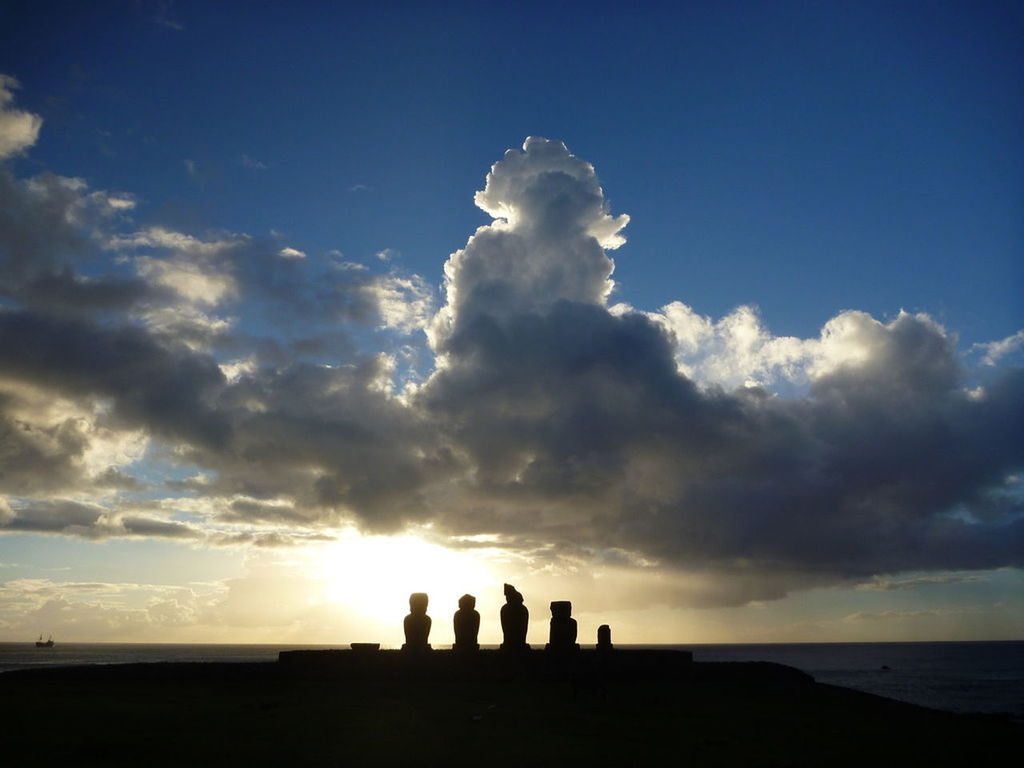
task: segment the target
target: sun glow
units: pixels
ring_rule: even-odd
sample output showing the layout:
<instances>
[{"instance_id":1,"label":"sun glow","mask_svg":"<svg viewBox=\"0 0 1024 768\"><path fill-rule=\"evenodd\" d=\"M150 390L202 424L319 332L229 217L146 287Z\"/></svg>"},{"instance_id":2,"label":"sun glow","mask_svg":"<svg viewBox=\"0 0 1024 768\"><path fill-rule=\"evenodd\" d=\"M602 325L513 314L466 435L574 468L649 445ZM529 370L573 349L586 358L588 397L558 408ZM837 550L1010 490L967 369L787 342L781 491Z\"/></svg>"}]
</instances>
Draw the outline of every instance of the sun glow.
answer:
<instances>
[{"instance_id":1,"label":"sun glow","mask_svg":"<svg viewBox=\"0 0 1024 768\"><path fill-rule=\"evenodd\" d=\"M450 550L410 535L392 537L378 536L345 539L328 546L322 564L325 597L330 601L343 604L371 620L395 625L400 633L401 619L408 611L408 598L412 592L427 592L430 599L430 613L435 616L435 629L442 637L450 633L447 620L456 609L458 597L466 593L478 594L494 590L494 577L484 560L469 552Z\"/></svg>"}]
</instances>

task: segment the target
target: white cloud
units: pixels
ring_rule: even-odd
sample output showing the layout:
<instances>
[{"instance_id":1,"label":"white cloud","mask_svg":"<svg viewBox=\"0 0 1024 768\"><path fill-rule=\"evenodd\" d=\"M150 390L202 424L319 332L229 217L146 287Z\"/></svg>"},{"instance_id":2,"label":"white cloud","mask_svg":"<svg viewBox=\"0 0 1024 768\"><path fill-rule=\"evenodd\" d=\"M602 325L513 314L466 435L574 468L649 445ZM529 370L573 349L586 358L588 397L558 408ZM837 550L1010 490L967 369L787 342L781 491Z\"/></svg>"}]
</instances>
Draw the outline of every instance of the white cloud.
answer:
<instances>
[{"instance_id":1,"label":"white cloud","mask_svg":"<svg viewBox=\"0 0 1024 768\"><path fill-rule=\"evenodd\" d=\"M772 335L763 322L756 308L744 304L717 321L698 314L684 303L676 301L655 312L641 313L669 332L673 343L675 360L682 374L705 386L718 386L730 390L752 386L773 388L782 383L804 387L842 367L866 366L885 354L892 341L889 332L901 318L910 317L931 328L941 337L947 337L946 331L925 314L909 315L902 311L887 325L860 311L844 311L826 322L817 338L806 339ZM625 304L617 304L609 310L618 317L637 311Z\"/></svg>"},{"instance_id":2,"label":"white cloud","mask_svg":"<svg viewBox=\"0 0 1024 768\"><path fill-rule=\"evenodd\" d=\"M10 157L29 148L37 141L43 118L30 113L10 107L14 99L13 91L19 87L17 79L8 75L0 74L0 160Z\"/></svg>"},{"instance_id":3,"label":"white cloud","mask_svg":"<svg viewBox=\"0 0 1024 768\"><path fill-rule=\"evenodd\" d=\"M404 276L392 274L381 278L370 284L367 289L373 294L378 304L383 327L394 329L404 333L408 333L426 326L433 307L432 291L427 283L417 275Z\"/></svg>"},{"instance_id":4,"label":"white cloud","mask_svg":"<svg viewBox=\"0 0 1024 768\"><path fill-rule=\"evenodd\" d=\"M265 170L269 168L267 164L253 158L248 155L244 154L241 157L241 164L246 168L257 170Z\"/></svg>"},{"instance_id":5,"label":"white cloud","mask_svg":"<svg viewBox=\"0 0 1024 768\"><path fill-rule=\"evenodd\" d=\"M147 257L139 257L134 260L139 275L148 281L171 289L188 301L209 306L214 306L235 293L237 286L232 276L219 271L215 266L183 258L158 259Z\"/></svg>"},{"instance_id":6,"label":"white cloud","mask_svg":"<svg viewBox=\"0 0 1024 768\"><path fill-rule=\"evenodd\" d=\"M227 334L235 326L235 319L230 317L220 317L209 314L192 305L180 303L147 307L138 314L139 319L154 333L176 341L197 352L209 352L217 340Z\"/></svg>"},{"instance_id":7,"label":"white cloud","mask_svg":"<svg viewBox=\"0 0 1024 768\"><path fill-rule=\"evenodd\" d=\"M495 218L506 222L512 230L531 231L540 236L575 236L575 230L593 237L602 248L615 249L626 241L619 233L629 221L628 215L613 217L606 213L603 197L593 166L571 154L563 142L528 136L521 152L509 149L502 160L493 165L486 181L485 189L477 192L474 198L476 205Z\"/></svg>"},{"instance_id":8,"label":"white cloud","mask_svg":"<svg viewBox=\"0 0 1024 768\"><path fill-rule=\"evenodd\" d=\"M306 255L303 251L290 247L283 247L278 253L279 256L283 258L294 259L305 259Z\"/></svg>"},{"instance_id":9,"label":"white cloud","mask_svg":"<svg viewBox=\"0 0 1024 768\"><path fill-rule=\"evenodd\" d=\"M239 360L220 364L220 369L229 383L235 383L243 376L253 373L256 369L255 360L251 359Z\"/></svg>"},{"instance_id":10,"label":"white cloud","mask_svg":"<svg viewBox=\"0 0 1024 768\"><path fill-rule=\"evenodd\" d=\"M116 251L147 249L170 252L163 256L138 256L133 259L137 274L151 284L169 289L190 303L211 307L238 296L239 287L227 259L232 251L251 245L251 239L243 235L229 234L221 238L205 240L160 226L155 226L126 235L119 235L109 238L107 246ZM162 307L156 310L158 314L181 309Z\"/></svg>"},{"instance_id":11,"label":"white cloud","mask_svg":"<svg viewBox=\"0 0 1024 768\"><path fill-rule=\"evenodd\" d=\"M820 343L816 340L804 340L793 337L777 337L772 335L763 324L756 308L742 305L718 321L699 315L684 303L676 301L647 316L669 330L675 343L675 356L680 372L703 384L716 385L731 389L742 386L769 386L783 380L806 384L809 370L820 356ZM629 309L623 305L617 305L611 310L620 315Z\"/></svg>"},{"instance_id":12,"label":"white cloud","mask_svg":"<svg viewBox=\"0 0 1024 768\"><path fill-rule=\"evenodd\" d=\"M158 584L119 582L58 581L38 578L19 578L0 583L0 628L8 639L30 637L43 630L59 640L70 638L81 641L124 640L166 642L169 637L181 642L203 638L203 634L191 635L194 630L208 633L211 628L199 626L202 617L227 594L227 586L218 583Z\"/></svg>"},{"instance_id":13,"label":"white cloud","mask_svg":"<svg viewBox=\"0 0 1024 768\"><path fill-rule=\"evenodd\" d=\"M1006 338L992 342L975 344L974 348L984 351L982 359L983 364L990 366L995 366L1002 360L1010 356L1024 347L1024 328Z\"/></svg>"},{"instance_id":14,"label":"white cloud","mask_svg":"<svg viewBox=\"0 0 1024 768\"><path fill-rule=\"evenodd\" d=\"M491 224L479 228L463 249L452 254L444 266L446 304L436 316L429 333L433 348L443 356L443 346L460 323L472 323L478 315L501 321L523 312L544 312L560 301L603 306L614 285L610 279L614 266L604 249L616 248L626 241L619 233L629 221L628 215L610 216L592 165L571 154L563 143L531 136L524 143L522 152L511 149L489 171L484 188L475 194L474 203L496 219Z\"/></svg>"},{"instance_id":15,"label":"white cloud","mask_svg":"<svg viewBox=\"0 0 1024 768\"><path fill-rule=\"evenodd\" d=\"M90 194L91 201L105 214L112 215L132 210L137 206L137 201L133 196L126 193L114 193L98 190Z\"/></svg>"},{"instance_id":16,"label":"white cloud","mask_svg":"<svg viewBox=\"0 0 1024 768\"><path fill-rule=\"evenodd\" d=\"M152 19L154 23L177 32L184 32L186 28L182 23L175 18L174 0L159 0L156 3L155 14Z\"/></svg>"},{"instance_id":17,"label":"white cloud","mask_svg":"<svg viewBox=\"0 0 1024 768\"><path fill-rule=\"evenodd\" d=\"M190 235L158 226L154 226L127 236L120 236L111 239L108 245L115 250L121 250L139 248L161 248L197 256L215 256L248 240L245 236L230 235L227 239L204 241Z\"/></svg>"},{"instance_id":18,"label":"white cloud","mask_svg":"<svg viewBox=\"0 0 1024 768\"><path fill-rule=\"evenodd\" d=\"M369 268L365 265L357 262L347 261L337 261L333 266L340 271L359 271L366 272Z\"/></svg>"}]
</instances>

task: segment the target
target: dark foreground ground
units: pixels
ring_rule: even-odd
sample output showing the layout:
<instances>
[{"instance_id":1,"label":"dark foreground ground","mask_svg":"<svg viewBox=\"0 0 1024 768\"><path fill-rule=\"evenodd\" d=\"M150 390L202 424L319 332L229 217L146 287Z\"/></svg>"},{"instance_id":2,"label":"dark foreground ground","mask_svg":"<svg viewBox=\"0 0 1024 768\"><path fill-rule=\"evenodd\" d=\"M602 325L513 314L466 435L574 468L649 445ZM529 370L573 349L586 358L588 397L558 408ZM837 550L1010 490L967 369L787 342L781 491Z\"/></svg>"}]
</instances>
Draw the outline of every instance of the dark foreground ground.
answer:
<instances>
[{"instance_id":1,"label":"dark foreground ground","mask_svg":"<svg viewBox=\"0 0 1024 768\"><path fill-rule=\"evenodd\" d=\"M154 664L25 671L0 675L0 755L4 765L59 766L412 765L687 765L841 766L892 765L1014 765L1024 741L1024 727L1004 719L946 714L814 682L801 672L772 664L686 664L682 658L618 657L629 664L611 666L592 655L563 666L534 651L531 662L505 662L496 653L468 663L436 652L430 661L411 662L396 653L362 657L342 651L329 658L260 664Z\"/></svg>"}]
</instances>

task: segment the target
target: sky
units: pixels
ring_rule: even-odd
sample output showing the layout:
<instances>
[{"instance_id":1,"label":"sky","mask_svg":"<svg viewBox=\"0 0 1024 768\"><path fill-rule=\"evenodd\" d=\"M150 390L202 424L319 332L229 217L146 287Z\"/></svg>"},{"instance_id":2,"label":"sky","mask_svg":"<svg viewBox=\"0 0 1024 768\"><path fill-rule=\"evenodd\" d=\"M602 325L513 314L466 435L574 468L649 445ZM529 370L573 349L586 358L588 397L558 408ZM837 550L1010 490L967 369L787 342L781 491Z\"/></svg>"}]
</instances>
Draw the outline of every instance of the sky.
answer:
<instances>
[{"instance_id":1,"label":"sky","mask_svg":"<svg viewBox=\"0 0 1024 768\"><path fill-rule=\"evenodd\" d=\"M585 644L607 622L617 643L1022 639L1024 632L1024 47L1024 10L1015 2L533 3L330 3L40 2L0 4L0 642L52 634L60 641L332 643L375 641L398 646L409 593L429 592L435 648L450 643L458 596L476 594L483 643L499 642L503 582L515 583L531 612L530 643L545 642L549 601L571 599Z\"/></svg>"}]
</instances>

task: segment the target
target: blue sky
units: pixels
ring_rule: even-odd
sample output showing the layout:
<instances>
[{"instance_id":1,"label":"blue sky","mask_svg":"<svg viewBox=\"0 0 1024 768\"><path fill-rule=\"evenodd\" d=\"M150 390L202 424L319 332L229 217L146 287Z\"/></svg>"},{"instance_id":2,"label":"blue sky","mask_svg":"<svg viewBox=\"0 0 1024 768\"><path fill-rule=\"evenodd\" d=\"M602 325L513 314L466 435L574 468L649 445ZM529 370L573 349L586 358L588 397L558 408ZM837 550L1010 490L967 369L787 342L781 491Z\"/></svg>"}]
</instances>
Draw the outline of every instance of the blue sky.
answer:
<instances>
[{"instance_id":1,"label":"blue sky","mask_svg":"<svg viewBox=\"0 0 1024 768\"><path fill-rule=\"evenodd\" d=\"M0 300L13 338L54 350L41 362L9 350L5 418L31 436L4 447L17 466L51 466L49 482L21 468L0 485L0 562L12 604L44 612L0 608L0 637L47 630L38 616L90 638L155 638L268 640L309 631L298 613L240 621L268 602L259 589L332 593L314 615L336 633L352 626L339 576L317 547L359 559L348 535L415 533L395 551L433 568L456 551L452 573L511 573L537 590L571 589L594 598L593 621L611 616L643 641L645 616L622 610L631 591L649 589L672 638L757 640L743 626L781 640L963 637L968 616L984 636L1020 636L1019 556L1005 550L1020 537L1019 367L1024 346L1024 51L1019 3L649 3L632 10L613 3L240 4L175 2L11 2L0 8L0 64L12 147L2 159L9 182ZM605 598L579 575L591 568L616 585ZM568 187L522 188L546 173L564 173ZM970 525L962 552L952 552L950 519ZM862 524L897 542L872 548L869 535L841 533ZM129 615L109 601L117 590L135 595ZM109 372L96 373L74 351L103 360ZM485 182L487 171L510 147L517 152ZM48 226L44 213L61 207L62 226Z\"/></svg>"},{"instance_id":2,"label":"blue sky","mask_svg":"<svg viewBox=\"0 0 1024 768\"><path fill-rule=\"evenodd\" d=\"M1023 182L1020 5L1006 3L775 3L655 4L627 14L613 4L472 3L456 9L428 3L298 7L268 4L243 11L230 4L168 4L161 24L148 4L14 4L6 28L4 64L24 83L22 103L48 119L33 162L140 196L145 216L191 229L214 227L257 234L275 228L311 254L337 248L359 260L391 247L412 270L438 281L440 264L484 218L467 200L484 167L528 134L559 138L595 164L614 208L632 214L628 248L616 262L624 299L651 308L682 297L703 313L719 317L740 303L757 303L776 333L809 335L838 309L859 308L886 317L901 309L930 312L970 343L1006 336L1022 325ZM186 174L184 160L195 162L196 179ZM267 168L245 167L244 156Z\"/></svg>"}]
</instances>

